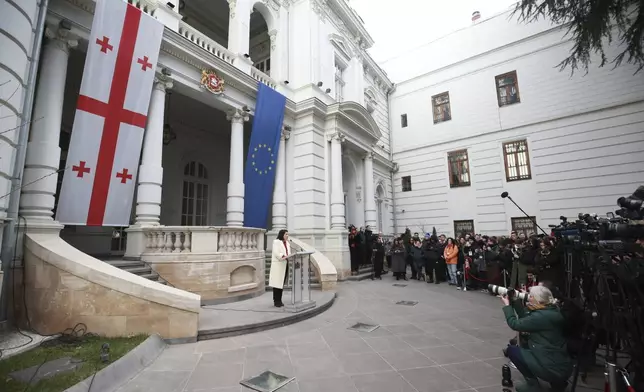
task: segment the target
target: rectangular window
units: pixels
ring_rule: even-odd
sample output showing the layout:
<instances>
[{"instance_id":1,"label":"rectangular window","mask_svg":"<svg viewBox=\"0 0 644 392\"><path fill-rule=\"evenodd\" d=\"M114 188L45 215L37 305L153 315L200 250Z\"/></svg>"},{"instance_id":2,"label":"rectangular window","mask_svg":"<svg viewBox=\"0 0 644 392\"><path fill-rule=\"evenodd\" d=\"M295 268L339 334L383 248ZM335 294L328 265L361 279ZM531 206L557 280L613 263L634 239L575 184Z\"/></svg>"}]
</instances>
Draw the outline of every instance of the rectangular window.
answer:
<instances>
[{"instance_id":1,"label":"rectangular window","mask_svg":"<svg viewBox=\"0 0 644 392\"><path fill-rule=\"evenodd\" d=\"M531 175L530 164L527 140L520 140L503 143L503 149L506 175L506 179L509 183L511 181L526 180L531 179Z\"/></svg>"},{"instance_id":2,"label":"rectangular window","mask_svg":"<svg viewBox=\"0 0 644 392\"><path fill-rule=\"evenodd\" d=\"M454 234L456 237L463 236L466 234L470 234L475 233L474 225L474 221L472 220L455 220L454 223Z\"/></svg>"},{"instance_id":3,"label":"rectangular window","mask_svg":"<svg viewBox=\"0 0 644 392\"><path fill-rule=\"evenodd\" d=\"M448 164L450 187L459 187L470 186L470 178L468 156L467 150L461 150L448 153Z\"/></svg>"},{"instance_id":4,"label":"rectangular window","mask_svg":"<svg viewBox=\"0 0 644 392\"><path fill-rule=\"evenodd\" d=\"M512 71L505 74L499 75L495 77L495 81L498 101L499 108L500 107L511 105L516 103L520 103L520 99L518 85L518 81L516 71Z\"/></svg>"},{"instance_id":5,"label":"rectangular window","mask_svg":"<svg viewBox=\"0 0 644 392\"><path fill-rule=\"evenodd\" d=\"M534 222L536 222L535 216L530 218L524 217L518 217L516 218L511 218L512 231L514 231L518 234L522 232L528 237L537 234L537 227Z\"/></svg>"},{"instance_id":6,"label":"rectangular window","mask_svg":"<svg viewBox=\"0 0 644 392\"><path fill-rule=\"evenodd\" d=\"M432 98L433 114L434 124L435 124L451 120L451 107L450 103L449 92L445 92L440 94L434 95Z\"/></svg>"},{"instance_id":7,"label":"rectangular window","mask_svg":"<svg viewBox=\"0 0 644 392\"><path fill-rule=\"evenodd\" d=\"M408 126L407 115L408 114L402 114L401 117L401 127L404 128Z\"/></svg>"},{"instance_id":8,"label":"rectangular window","mask_svg":"<svg viewBox=\"0 0 644 392\"><path fill-rule=\"evenodd\" d=\"M411 176L406 176L402 177L402 191L404 192L408 192L412 190L412 187Z\"/></svg>"}]
</instances>

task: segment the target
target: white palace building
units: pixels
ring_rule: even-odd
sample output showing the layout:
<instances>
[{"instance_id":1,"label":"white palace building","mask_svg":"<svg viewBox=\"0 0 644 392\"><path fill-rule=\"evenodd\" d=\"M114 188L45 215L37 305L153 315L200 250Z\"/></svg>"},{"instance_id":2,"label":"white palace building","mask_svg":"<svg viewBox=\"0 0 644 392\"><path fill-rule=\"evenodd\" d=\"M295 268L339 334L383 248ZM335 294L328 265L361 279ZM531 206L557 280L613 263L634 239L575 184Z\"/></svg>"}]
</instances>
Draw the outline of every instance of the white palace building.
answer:
<instances>
[{"instance_id":1,"label":"white palace building","mask_svg":"<svg viewBox=\"0 0 644 392\"><path fill-rule=\"evenodd\" d=\"M252 297L264 293L266 234L271 241L279 229L288 229L296 246L314 251L315 276L324 291L350 275L346 225L367 226L388 235L404 231L431 231L432 226L447 234L466 229L489 234L507 234L511 229L532 230L513 205L499 197L505 190L542 224L556 223L558 216L591 210L603 213L614 208L615 198L631 193L644 179L644 78L630 66L594 68L586 75L559 71L556 66L571 46L562 29L544 22L527 25L509 21L504 14L474 23L390 64L417 76L395 85L367 51L375 42L347 0L132 0L128 2L165 24L145 134L130 227L61 226L54 218L63 172L76 163L65 161L88 46L110 42L88 42L95 4L93 0L3 0L0 4L0 221L5 229L2 244L3 270L13 269L14 284L23 284L32 324L42 333L54 333L82 321L94 332L115 335L156 332L169 339L196 338L200 305ZM272 201L272 215L266 229L242 227L244 214L244 171L259 82L272 87L287 98Z\"/></svg>"}]
</instances>

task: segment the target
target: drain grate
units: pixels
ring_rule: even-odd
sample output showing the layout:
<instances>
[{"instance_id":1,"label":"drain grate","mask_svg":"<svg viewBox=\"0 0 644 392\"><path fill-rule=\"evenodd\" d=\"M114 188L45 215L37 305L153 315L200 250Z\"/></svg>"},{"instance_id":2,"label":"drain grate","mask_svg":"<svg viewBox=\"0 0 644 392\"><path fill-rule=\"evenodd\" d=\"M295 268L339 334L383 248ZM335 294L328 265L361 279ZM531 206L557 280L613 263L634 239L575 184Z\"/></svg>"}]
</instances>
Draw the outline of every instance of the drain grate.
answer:
<instances>
[{"instance_id":1,"label":"drain grate","mask_svg":"<svg viewBox=\"0 0 644 392\"><path fill-rule=\"evenodd\" d=\"M352 330L360 332L365 332L367 333L372 332L379 328L379 325L375 325L363 323L359 322L347 329Z\"/></svg>"},{"instance_id":2,"label":"drain grate","mask_svg":"<svg viewBox=\"0 0 644 392\"><path fill-rule=\"evenodd\" d=\"M394 287L405 287L408 285L404 284L393 284Z\"/></svg>"},{"instance_id":3,"label":"drain grate","mask_svg":"<svg viewBox=\"0 0 644 392\"><path fill-rule=\"evenodd\" d=\"M419 302L415 301L400 301L395 304L397 305L410 306L414 306Z\"/></svg>"},{"instance_id":4,"label":"drain grate","mask_svg":"<svg viewBox=\"0 0 644 392\"><path fill-rule=\"evenodd\" d=\"M240 384L248 388L261 392L273 392L280 389L295 379L294 377L287 377L268 370L256 376L241 381Z\"/></svg>"}]
</instances>

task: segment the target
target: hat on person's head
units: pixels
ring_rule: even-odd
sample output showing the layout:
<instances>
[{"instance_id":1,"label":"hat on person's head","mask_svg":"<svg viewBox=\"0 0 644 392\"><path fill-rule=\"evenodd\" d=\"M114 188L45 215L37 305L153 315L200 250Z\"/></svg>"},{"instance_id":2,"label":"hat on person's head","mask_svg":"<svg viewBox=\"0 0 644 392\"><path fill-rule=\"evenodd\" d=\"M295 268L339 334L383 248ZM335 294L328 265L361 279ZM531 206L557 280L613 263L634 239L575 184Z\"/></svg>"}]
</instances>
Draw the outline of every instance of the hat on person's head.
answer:
<instances>
[{"instance_id":1,"label":"hat on person's head","mask_svg":"<svg viewBox=\"0 0 644 392\"><path fill-rule=\"evenodd\" d=\"M425 233L425 239L429 239L431 235L430 233Z\"/></svg>"}]
</instances>

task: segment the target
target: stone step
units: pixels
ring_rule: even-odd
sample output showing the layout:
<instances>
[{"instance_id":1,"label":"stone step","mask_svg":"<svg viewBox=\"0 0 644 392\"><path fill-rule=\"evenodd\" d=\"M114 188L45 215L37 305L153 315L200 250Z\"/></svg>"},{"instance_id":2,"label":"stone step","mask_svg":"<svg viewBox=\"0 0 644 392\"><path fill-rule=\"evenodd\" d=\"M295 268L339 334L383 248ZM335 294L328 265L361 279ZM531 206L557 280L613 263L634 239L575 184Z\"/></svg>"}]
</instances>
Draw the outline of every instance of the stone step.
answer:
<instances>
[{"instance_id":1,"label":"stone step","mask_svg":"<svg viewBox=\"0 0 644 392\"><path fill-rule=\"evenodd\" d=\"M152 273L137 275L139 276L149 280L156 281L158 282L159 280L159 275L155 273L152 272Z\"/></svg>"},{"instance_id":2,"label":"stone step","mask_svg":"<svg viewBox=\"0 0 644 392\"><path fill-rule=\"evenodd\" d=\"M115 259L113 260L103 260L107 263L113 266L118 268L123 269L127 267L134 267L145 266L145 263L142 262L138 260L129 260Z\"/></svg>"},{"instance_id":3,"label":"stone step","mask_svg":"<svg viewBox=\"0 0 644 392\"><path fill-rule=\"evenodd\" d=\"M142 266L135 266L131 267L129 266L121 269L134 274L139 275L143 275L152 273L152 271L151 267L144 265L140 265Z\"/></svg>"},{"instance_id":4,"label":"stone step","mask_svg":"<svg viewBox=\"0 0 644 392\"><path fill-rule=\"evenodd\" d=\"M369 279L373 276L372 270L374 270L371 268L367 271L360 269L359 268L358 275L354 275L348 276L346 280L351 281L360 281L364 280ZM385 275L389 272L387 270L380 275Z\"/></svg>"}]
</instances>

